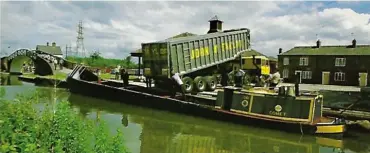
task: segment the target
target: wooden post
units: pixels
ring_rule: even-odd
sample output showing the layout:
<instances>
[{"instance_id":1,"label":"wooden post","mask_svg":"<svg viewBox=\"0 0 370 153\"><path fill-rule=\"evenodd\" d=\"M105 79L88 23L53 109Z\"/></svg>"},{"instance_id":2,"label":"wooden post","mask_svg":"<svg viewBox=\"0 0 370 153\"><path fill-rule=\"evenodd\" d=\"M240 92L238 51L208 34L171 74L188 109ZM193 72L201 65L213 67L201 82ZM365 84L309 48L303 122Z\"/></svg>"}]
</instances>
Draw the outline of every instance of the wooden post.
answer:
<instances>
[{"instance_id":1,"label":"wooden post","mask_svg":"<svg viewBox=\"0 0 370 153\"><path fill-rule=\"evenodd\" d=\"M139 56L138 59L139 57L138 61L139 59L138 64L139 64L138 67L139 72L138 73L139 77L141 74L140 75L141 69L141 58L143 57Z\"/></svg>"}]
</instances>

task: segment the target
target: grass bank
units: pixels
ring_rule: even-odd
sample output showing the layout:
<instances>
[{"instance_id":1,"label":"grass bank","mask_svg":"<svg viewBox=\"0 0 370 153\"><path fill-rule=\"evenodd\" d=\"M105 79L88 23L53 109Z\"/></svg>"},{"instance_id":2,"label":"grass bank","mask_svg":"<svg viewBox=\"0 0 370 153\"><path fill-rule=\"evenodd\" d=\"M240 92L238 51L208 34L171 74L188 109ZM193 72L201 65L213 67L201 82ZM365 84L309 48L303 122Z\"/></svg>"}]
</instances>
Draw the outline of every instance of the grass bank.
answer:
<instances>
[{"instance_id":1,"label":"grass bank","mask_svg":"<svg viewBox=\"0 0 370 153\"><path fill-rule=\"evenodd\" d=\"M25 94L17 96L14 100L7 100L3 98L6 92L4 88L0 87L0 152L70 152L88 153L92 152L103 153L101 152L114 153L122 153L129 152L124 144L123 133L118 129L116 135L110 134L106 125L103 121L95 121L83 118L73 111L68 102L64 101L56 104L56 108L52 105L38 103L39 100L37 94ZM36 103L39 108L41 104L42 109L36 109L30 105L35 107Z\"/></svg>"}]
</instances>

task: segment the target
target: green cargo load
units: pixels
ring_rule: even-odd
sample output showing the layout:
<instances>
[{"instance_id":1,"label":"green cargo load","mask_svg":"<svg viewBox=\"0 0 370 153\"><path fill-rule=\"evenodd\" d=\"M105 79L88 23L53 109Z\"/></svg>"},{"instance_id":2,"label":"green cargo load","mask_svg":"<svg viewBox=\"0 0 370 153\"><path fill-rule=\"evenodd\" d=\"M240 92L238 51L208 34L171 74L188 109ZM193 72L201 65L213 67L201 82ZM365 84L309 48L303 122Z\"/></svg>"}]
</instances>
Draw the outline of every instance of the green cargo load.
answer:
<instances>
[{"instance_id":1,"label":"green cargo load","mask_svg":"<svg viewBox=\"0 0 370 153\"><path fill-rule=\"evenodd\" d=\"M250 29L242 29L237 31L213 33L203 35L169 39L163 41L150 43L143 43L142 46L143 53L144 73L145 76L158 77L170 77L170 69L180 73L180 75L185 75L197 71L233 60L239 56L243 52L250 51Z\"/></svg>"}]
</instances>

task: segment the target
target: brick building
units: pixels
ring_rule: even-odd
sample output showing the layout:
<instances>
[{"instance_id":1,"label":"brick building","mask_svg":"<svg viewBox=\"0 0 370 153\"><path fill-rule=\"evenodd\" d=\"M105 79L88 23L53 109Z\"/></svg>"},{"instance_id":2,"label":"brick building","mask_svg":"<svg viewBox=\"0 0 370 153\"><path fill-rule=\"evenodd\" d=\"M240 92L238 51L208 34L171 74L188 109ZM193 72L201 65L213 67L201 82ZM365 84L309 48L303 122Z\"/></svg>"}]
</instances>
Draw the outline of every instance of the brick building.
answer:
<instances>
[{"instance_id":1,"label":"brick building","mask_svg":"<svg viewBox=\"0 0 370 153\"><path fill-rule=\"evenodd\" d=\"M368 74L370 71L370 45L357 45L355 40L353 40L351 45L335 46L321 46L321 42L319 39L314 46L301 46L295 47L283 53L280 48L278 58L279 71L285 82L294 82L296 73L300 72L300 83L315 84L341 85L360 86L365 86L370 85L370 78Z\"/></svg>"}]
</instances>

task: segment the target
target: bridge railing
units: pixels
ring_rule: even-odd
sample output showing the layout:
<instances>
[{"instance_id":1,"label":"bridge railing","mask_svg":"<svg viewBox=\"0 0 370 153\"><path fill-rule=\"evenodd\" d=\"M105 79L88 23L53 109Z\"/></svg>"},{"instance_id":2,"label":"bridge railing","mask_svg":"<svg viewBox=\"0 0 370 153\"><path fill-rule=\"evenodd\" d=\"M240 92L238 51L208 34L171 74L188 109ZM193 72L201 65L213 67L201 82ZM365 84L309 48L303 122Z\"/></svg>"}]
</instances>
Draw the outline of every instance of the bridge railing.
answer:
<instances>
[{"instance_id":1,"label":"bridge railing","mask_svg":"<svg viewBox=\"0 0 370 153\"><path fill-rule=\"evenodd\" d=\"M39 51L37 49L36 53L37 52L39 56L46 58L53 59L50 57L56 58L58 62L59 63L62 58L63 62L63 67L65 67L69 69L72 69L78 65L78 63L70 61L67 60L61 57L56 56L45 52ZM50 61L53 62L53 61L54 60Z\"/></svg>"}]
</instances>

